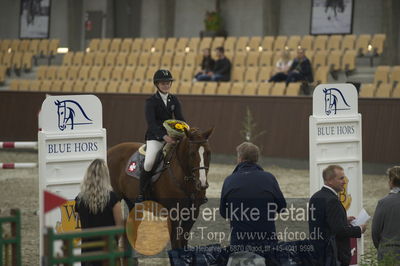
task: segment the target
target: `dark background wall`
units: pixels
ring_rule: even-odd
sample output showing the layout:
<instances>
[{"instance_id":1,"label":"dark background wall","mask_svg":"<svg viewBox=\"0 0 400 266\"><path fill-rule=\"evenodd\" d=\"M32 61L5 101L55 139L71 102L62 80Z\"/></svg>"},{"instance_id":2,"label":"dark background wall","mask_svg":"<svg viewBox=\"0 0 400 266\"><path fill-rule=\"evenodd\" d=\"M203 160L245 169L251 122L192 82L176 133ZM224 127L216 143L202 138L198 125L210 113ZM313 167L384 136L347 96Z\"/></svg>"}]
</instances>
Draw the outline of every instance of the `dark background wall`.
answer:
<instances>
[{"instance_id":1,"label":"dark background wall","mask_svg":"<svg viewBox=\"0 0 400 266\"><path fill-rule=\"evenodd\" d=\"M247 107L253 115L254 121L257 125L258 132L265 130L267 132L255 141L263 150L263 156L271 157L288 158L308 160L309 154L308 143L309 117L312 112L312 99L307 97L247 97L225 96L190 96L180 95L186 118L190 125L205 130L213 126L215 130L210 140L213 153L235 155L235 148L243 139L240 133L242 129ZM399 158L400 142L399 134L400 130L400 99L359 99L359 111L362 115L363 158L365 162L380 163L398 163ZM109 147L118 143L128 141L143 142L146 125L144 118L144 101L149 95L107 94L99 94L103 107L103 125L107 130L107 139ZM37 139L37 115L46 93L24 92L0 92L0 141L16 141L20 140L32 141Z\"/></svg>"}]
</instances>

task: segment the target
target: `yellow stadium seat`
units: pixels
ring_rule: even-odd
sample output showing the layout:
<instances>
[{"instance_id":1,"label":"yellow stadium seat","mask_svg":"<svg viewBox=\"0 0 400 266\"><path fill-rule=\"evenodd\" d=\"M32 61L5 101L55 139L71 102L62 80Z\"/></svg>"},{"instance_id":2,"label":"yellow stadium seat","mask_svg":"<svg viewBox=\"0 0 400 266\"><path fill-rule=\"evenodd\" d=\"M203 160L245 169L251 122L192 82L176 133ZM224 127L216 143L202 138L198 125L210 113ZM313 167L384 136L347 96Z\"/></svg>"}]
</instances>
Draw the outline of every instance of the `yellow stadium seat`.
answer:
<instances>
[{"instance_id":1,"label":"yellow stadium seat","mask_svg":"<svg viewBox=\"0 0 400 266\"><path fill-rule=\"evenodd\" d=\"M284 36L280 35L281 36L277 36L276 40L275 40L273 49L276 53L276 51L281 51L285 49L286 43L288 38L286 37L288 36Z\"/></svg>"},{"instance_id":2,"label":"yellow stadium seat","mask_svg":"<svg viewBox=\"0 0 400 266\"><path fill-rule=\"evenodd\" d=\"M257 94L257 91L259 83L255 82L247 82L245 85L244 90L243 88L243 93L241 94L249 96L253 96Z\"/></svg>"},{"instance_id":3,"label":"yellow stadium seat","mask_svg":"<svg viewBox=\"0 0 400 266\"><path fill-rule=\"evenodd\" d=\"M153 82L153 78L154 74L158 69L158 67L149 67L146 71L145 76L145 80L143 81L149 82Z\"/></svg>"},{"instance_id":4,"label":"yellow stadium seat","mask_svg":"<svg viewBox=\"0 0 400 266\"><path fill-rule=\"evenodd\" d=\"M122 40L120 48L120 52L123 53L129 53L131 52L131 48L133 43L133 39L129 38L125 38L127 39Z\"/></svg>"},{"instance_id":5,"label":"yellow stadium seat","mask_svg":"<svg viewBox=\"0 0 400 266\"><path fill-rule=\"evenodd\" d=\"M65 66L62 66L58 67L56 75L56 79L59 80L66 80L68 79L68 75L69 67Z\"/></svg>"},{"instance_id":6,"label":"yellow stadium seat","mask_svg":"<svg viewBox=\"0 0 400 266\"><path fill-rule=\"evenodd\" d=\"M57 54L57 50L58 50L60 44L60 40L58 39L52 39L49 44L48 51L48 56L55 56Z\"/></svg>"},{"instance_id":7,"label":"yellow stadium seat","mask_svg":"<svg viewBox=\"0 0 400 266\"><path fill-rule=\"evenodd\" d=\"M132 82L134 81L136 68L134 67L126 67L123 72L122 75L122 80L128 82ZM143 72L143 78L139 81L137 82L142 82L144 78L144 72L142 68L140 71Z\"/></svg>"},{"instance_id":8,"label":"yellow stadium seat","mask_svg":"<svg viewBox=\"0 0 400 266\"><path fill-rule=\"evenodd\" d=\"M258 89L258 95L265 96L271 95L270 94L271 88L273 84L274 83L265 82L263 82L259 84Z\"/></svg>"},{"instance_id":9,"label":"yellow stadium seat","mask_svg":"<svg viewBox=\"0 0 400 266\"><path fill-rule=\"evenodd\" d=\"M342 69L344 69L346 71L351 71L355 69L356 61L355 63L357 54L356 50L346 50L343 56L342 61Z\"/></svg>"},{"instance_id":10,"label":"yellow stadium seat","mask_svg":"<svg viewBox=\"0 0 400 266\"><path fill-rule=\"evenodd\" d=\"M9 88L10 88L10 90L14 91L18 91L19 89L20 81L22 81L18 79L14 79L12 80L11 80ZM1 80L1 71L0 72L0 82ZM0 70L1 70L1 66L0 65Z\"/></svg>"},{"instance_id":11,"label":"yellow stadium seat","mask_svg":"<svg viewBox=\"0 0 400 266\"><path fill-rule=\"evenodd\" d=\"M111 40L110 49L109 47L109 52L113 53L117 53L119 52L121 47L122 39L118 38L115 38Z\"/></svg>"},{"instance_id":12,"label":"yellow stadium seat","mask_svg":"<svg viewBox=\"0 0 400 266\"><path fill-rule=\"evenodd\" d=\"M67 80L63 82L63 84L62 88L63 92L71 92L73 91L75 82L73 81Z\"/></svg>"},{"instance_id":13,"label":"yellow stadium seat","mask_svg":"<svg viewBox=\"0 0 400 266\"><path fill-rule=\"evenodd\" d=\"M110 67L104 66L106 67L103 67L100 71L99 80L102 81L107 81L111 79L111 74L113 70L113 67L108 66Z\"/></svg>"},{"instance_id":14,"label":"yellow stadium seat","mask_svg":"<svg viewBox=\"0 0 400 266\"><path fill-rule=\"evenodd\" d=\"M191 92L192 87L192 83L190 82L180 82L178 90L178 94L190 94Z\"/></svg>"},{"instance_id":15,"label":"yellow stadium seat","mask_svg":"<svg viewBox=\"0 0 400 266\"><path fill-rule=\"evenodd\" d=\"M274 46L275 38L272 36L265 36L262 40L261 45L261 49L259 50L264 51L272 51Z\"/></svg>"},{"instance_id":16,"label":"yellow stadium seat","mask_svg":"<svg viewBox=\"0 0 400 266\"><path fill-rule=\"evenodd\" d=\"M259 51L261 44L262 38L259 36L254 36L250 38L248 43L249 51L255 52L259 52Z\"/></svg>"},{"instance_id":17,"label":"yellow stadium seat","mask_svg":"<svg viewBox=\"0 0 400 266\"><path fill-rule=\"evenodd\" d=\"M194 73L194 68L192 67L184 67L182 71L180 76L180 80L184 82L191 82L193 80L194 76L193 71Z\"/></svg>"},{"instance_id":18,"label":"yellow stadium seat","mask_svg":"<svg viewBox=\"0 0 400 266\"><path fill-rule=\"evenodd\" d=\"M30 41L29 50L29 51L36 55L38 54L39 48L39 44L40 40L38 39L33 39Z\"/></svg>"},{"instance_id":19,"label":"yellow stadium seat","mask_svg":"<svg viewBox=\"0 0 400 266\"><path fill-rule=\"evenodd\" d=\"M235 47L237 40L237 38L235 37L230 36L229 38L228 36L224 43L224 47L225 53L229 52L233 52L235 51Z\"/></svg>"},{"instance_id":20,"label":"yellow stadium seat","mask_svg":"<svg viewBox=\"0 0 400 266\"><path fill-rule=\"evenodd\" d=\"M169 38L168 38L165 44L164 53L164 57L167 54L173 54L175 52L175 48L177 43L177 38L171 37Z\"/></svg>"},{"instance_id":21,"label":"yellow stadium seat","mask_svg":"<svg viewBox=\"0 0 400 266\"><path fill-rule=\"evenodd\" d=\"M179 38L176 44L175 51L177 53L185 53L185 50L188 45L189 41L189 39L187 38ZM197 44L198 46L199 39L197 39ZM197 48L196 46L196 50L197 52Z\"/></svg>"},{"instance_id":22,"label":"yellow stadium seat","mask_svg":"<svg viewBox=\"0 0 400 266\"><path fill-rule=\"evenodd\" d=\"M22 52L15 52L12 58L12 63L11 68L14 68L16 70L21 70L22 66L22 62L23 54Z\"/></svg>"},{"instance_id":23,"label":"yellow stadium seat","mask_svg":"<svg viewBox=\"0 0 400 266\"><path fill-rule=\"evenodd\" d=\"M11 41L10 46L12 52L16 52L20 51L19 48L21 41L17 39L15 39Z\"/></svg>"},{"instance_id":24,"label":"yellow stadium seat","mask_svg":"<svg viewBox=\"0 0 400 266\"><path fill-rule=\"evenodd\" d=\"M142 49L142 47L144 40L143 38L135 38L133 41L131 48L131 52L134 53L141 53Z\"/></svg>"},{"instance_id":25,"label":"yellow stadium seat","mask_svg":"<svg viewBox=\"0 0 400 266\"><path fill-rule=\"evenodd\" d=\"M378 87L376 91L375 97L385 98L389 98L391 96L392 88L392 84L390 83L381 83Z\"/></svg>"},{"instance_id":26,"label":"yellow stadium seat","mask_svg":"<svg viewBox=\"0 0 400 266\"><path fill-rule=\"evenodd\" d=\"M343 39L342 35L331 35L327 43L327 49L328 51L335 50L340 50L341 48L342 39Z\"/></svg>"},{"instance_id":27,"label":"yellow stadium seat","mask_svg":"<svg viewBox=\"0 0 400 266\"><path fill-rule=\"evenodd\" d=\"M308 35L304 35L301 40L299 45L300 45L301 48L307 50L305 51L312 50L313 50L314 38L314 36Z\"/></svg>"},{"instance_id":28,"label":"yellow stadium seat","mask_svg":"<svg viewBox=\"0 0 400 266\"><path fill-rule=\"evenodd\" d=\"M238 52L246 52L247 50L247 46L249 41L249 37L246 37L242 36L237 39L235 50L237 55Z\"/></svg>"},{"instance_id":29,"label":"yellow stadium seat","mask_svg":"<svg viewBox=\"0 0 400 266\"><path fill-rule=\"evenodd\" d=\"M230 94L231 84L230 82L220 82L217 89L217 94L220 95L226 95Z\"/></svg>"},{"instance_id":30,"label":"yellow stadium seat","mask_svg":"<svg viewBox=\"0 0 400 266\"><path fill-rule=\"evenodd\" d=\"M85 87L86 85L86 81L82 80L77 80L79 81L75 81L73 86L73 90L71 91L80 93L84 92Z\"/></svg>"},{"instance_id":31,"label":"yellow stadium seat","mask_svg":"<svg viewBox=\"0 0 400 266\"><path fill-rule=\"evenodd\" d=\"M371 42L372 48L374 52L374 54L379 55L381 55L383 52L384 47L384 43L386 39L386 35L384 34L375 34L372 38Z\"/></svg>"},{"instance_id":32,"label":"yellow stadium seat","mask_svg":"<svg viewBox=\"0 0 400 266\"><path fill-rule=\"evenodd\" d=\"M99 52L95 54L93 65L95 66L99 66L100 67L104 66L106 54L105 52Z\"/></svg>"},{"instance_id":33,"label":"yellow stadium seat","mask_svg":"<svg viewBox=\"0 0 400 266\"><path fill-rule=\"evenodd\" d=\"M244 80L245 67L237 66L239 67L233 67L231 78L231 81L236 82L243 82Z\"/></svg>"},{"instance_id":34,"label":"yellow stadium seat","mask_svg":"<svg viewBox=\"0 0 400 266\"><path fill-rule=\"evenodd\" d=\"M157 67L157 69L160 65L161 55L160 53L151 53L151 55L149 59L148 65L151 67Z\"/></svg>"},{"instance_id":35,"label":"yellow stadium seat","mask_svg":"<svg viewBox=\"0 0 400 266\"><path fill-rule=\"evenodd\" d=\"M257 77L258 71L259 68L257 67L247 67L247 69L245 73L244 81L247 82L254 82L258 81Z\"/></svg>"},{"instance_id":36,"label":"yellow stadium seat","mask_svg":"<svg viewBox=\"0 0 400 266\"><path fill-rule=\"evenodd\" d=\"M168 69L170 69L172 66L173 53L165 53L161 58L161 68Z\"/></svg>"},{"instance_id":37,"label":"yellow stadium seat","mask_svg":"<svg viewBox=\"0 0 400 266\"><path fill-rule=\"evenodd\" d=\"M184 65L185 54L175 54L173 61L173 67L181 67L181 69Z\"/></svg>"},{"instance_id":38,"label":"yellow stadium seat","mask_svg":"<svg viewBox=\"0 0 400 266\"><path fill-rule=\"evenodd\" d=\"M301 82L296 82L292 83L289 83L286 89L286 95L289 96L296 96L300 95Z\"/></svg>"},{"instance_id":39,"label":"yellow stadium seat","mask_svg":"<svg viewBox=\"0 0 400 266\"><path fill-rule=\"evenodd\" d=\"M47 68L46 75L46 80L56 80L57 73L58 67L56 66L50 66Z\"/></svg>"},{"instance_id":40,"label":"yellow stadium seat","mask_svg":"<svg viewBox=\"0 0 400 266\"><path fill-rule=\"evenodd\" d=\"M315 54L312 63L314 69L315 69L321 66L326 66L327 62L327 60L328 52L325 50L318 50Z\"/></svg>"},{"instance_id":41,"label":"yellow stadium seat","mask_svg":"<svg viewBox=\"0 0 400 266\"><path fill-rule=\"evenodd\" d=\"M89 79L89 75L91 68L90 66L82 66L79 70L77 78L78 79L82 81L85 81Z\"/></svg>"},{"instance_id":42,"label":"yellow stadium seat","mask_svg":"<svg viewBox=\"0 0 400 266\"><path fill-rule=\"evenodd\" d=\"M100 77L100 73L102 68L101 66L95 66L91 67L89 74L89 80L93 81L97 81Z\"/></svg>"},{"instance_id":43,"label":"yellow stadium seat","mask_svg":"<svg viewBox=\"0 0 400 266\"><path fill-rule=\"evenodd\" d=\"M355 48L356 35L346 35L343 37L341 49L344 50L354 50Z\"/></svg>"},{"instance_id":44,"label":"yellow stadium seat","mask_svg":"<svg viewBox=\"0 0 400 266\"><path fill-rule=\"evenodd\" d=\"M171 69L171 73L174 79L179 81L181 76L182 68L181 66L173 66Z\"/></svg>"},{"instance_id":45,"label":"yellow stadium seat","mask_svg":"<svg viewBox=\"0 0 400 266\"><path fill-rule=\"evenodd\" d=\"M387 83L389 82L389 78L390 66L378 66L375 72L374 79L374 84Z\"/></svg>"},{"instance_id":46,"label":"yellow stadium seat","mask_svg":"<svg viewBox=\"0 0 400 266\"><path fill-rule=\"evenodd\" d=\"M24 89L26 90L37 91L40 91L41 87L41 85L42 81L40 80L30 80L30 82L28 83L29 88ZM20 90L22 90L21 86L20 85Z\"/></svg>"},{"instance_id":47,"label":"yellow stadium seat","mask_svg":"<svg viewBox=\"0 0 400 266\"><path fill-rule=\"evenodd\" d=\"M87 53L85 53L83 58L82 65L86 66L90 66L94 65L94 59L97 53L91 52Z\"/></svg>"},{"instance_id":48,"label":"yellow stadium seat","mask_svg":"<svg viewBox=\"0 0 400 266\"><path fill-rule=\"evenodd\" d=\"M247 56L246 65L248 67L257 67L258 65L258 60L261 54L260 52L256 51L250 51Z\"/></svg>"},{"instance_id":49,"label":"yellow stadium seat","mask_svg":"<svg viewBox=\"0 0 400 266\"><path fill-rule=\"evenodd\" d=\"M150 53L152 49L155 39L153 38L145 38L143 42L142 49L142 53Z\"/></svg>"},{"instance_id":50,"label":"yellow stadium seat","mask_svg":"<svg viewBox=\"0 0 400 266\"><path fill-rule=\"evenodd\" d=\"M84 88L84 92L89 93L94 93L96 89L97 83L97 81L87 81Z\"/></svg>"},{"instance_id":51,"label":"yellow stadium seat","mask_svg":"<svg viewBox=\"0 0 400 266\"><path fill-rule=\"evenodd\" d=\"M313 50L318 50L325 51L327 47L328 36L326 35L319 35L315 37Z\"/></svg>"},{"instance_id":52,"label":"yellow stadium seat","mask_svg":"<svg viewBox=\"0 0 400 266\"><path fill-rule=\"evenodd\" d=\"M262 67L271 66L272 62L272 58L274 54L272 51L263 51L265 52L261 52L259 60L259 66Z\"/></svg>"},{"instance_id":53,"label":"yellow stadium seat","mask_svg":"<svg viewBox=\"0 0 400 266\"><path fill-rule=\"evenodd\" d=\"M83 63L84 53L82 52L75 52L72 61L72 65L75 66L81 66Z\"/></svg>"},{"instance_id":54,"label":"yellow stadium seat","mask_svg":"<svg viewBox=\"0 0 400 266\"><path fill-rule=\"evenodd\" d=\"M214 37L212 41L211 48L213 50L217 48L218 47L223 47L224 45L224 41L225 41L224 37Z\"/></svg>"},{"instance_id":55,"label":"yellow stadium seat","mask_svg":"<svg viewBox=\"0 0 400 266\"><path fill-rule=\"evenodd\" d=\"M196 54L192 53L188 53L190 54L187 54L185 58L184 67L187 68L185 67L194 68L196 65L197 67L196 60Z\"/></svg>"},{"instance_id":56,"label":"yellow stadium seat","mask_svg":"<svg viewBox=\"0 0 400 266\"><path fill-rule=\"evenodd\" d=\"M41 56L45 56L48 55L49 47L49 40L47 39L41 39L39 43L38 51Z\"/></svg>"},{"instance_id":57,"label":"yellow stadium seat","mask_svg":"<svg viewBox=\"0 0 400 266\"><path fill-rule=\"evenodd\" d=\"M98 81L95 88L95 92L98 93L106 93L108 90L108 81Z\"/></svg>"},{"instance_id":58,"label":"yellow stadium seat","mask_svg":"<svg viewBox=\"0 0 400 266\"><path fill-rule=\"evenodd\" d=\"M41 84L40 91L44 91L48 92L52 91L52 87L53 81L49 80L45 80L41 82Z\"/></svg>"},{"instance_id":59,"label":"yellow stadium seat","mask_svg":"<svg viewBox=\"0 0 400 266\"><path fill-rule=\"evenodd\" d=\"M23 39L20 44L19 49L20 51L25 52L29 52L29 48L30 40L24 39Z\"/></svg>"},{"instance_id":60,"label":"yellow stadium seat","mask_svg":"<svg viewBox=\"0 0 400 266\"><path fill-rule=\"evenodd\" d=\"M173 82L171 87L169 91L169 93L174 94L176 94L178 90L179 81L177 82Z\"/></svg>"},{"instance_id":61,"label":"yellow stadium seat","mask_svg":"<svg viewBox=\"0 0 400 266\"><path fill-rule=\"evenodd\" d=\"M233 67L240 67L245 66L245 65L247 54L246 52L239 52L235 53L235 55L233 59Z\"/></svg>"},{"instance_id":62,"label":"yellow stadium seat","mask_svg":"<svg viewBox=\"0 0 400 266\"><path fill-rule=\"evenodd\" d=\"M110 81L108 84L107 92L108 91L110 93L117 93L120 85L120 81Z\"/></svg>"},{"instance_id":63,"label":"yellow stadium seat","mask_svg":"<svg viewBox=\"0 0 400 266\"><path fill-rule=\"evenodd\" d=\"M207 48L211 48L212 40L212 38L210 37L203 37L200 41L198 52L200 52L204 49Z\"/></svg>"},{"instance_id":64,"label":"yellow stadium seat","mask_svg":"<svg viewBox=\"0 0 400 266\"><path fill-rule=\"evenodd\" d=\"M321 66L316 69L314 77L315 82L317 82L317 84L323 83L327 83L328 81L329 67L327 66Z\"/></svg>"},{"instance_id":65,"label":"yellow stadium seat","mask_svg":"<svg viewBox=\"0 0 400 266\"><path fill-rule=\"evenodd\" d=\"M0 65L0 84L4 84L6 77L7 68L4 66Z\"/></svg>"},{"instance_id":66,"label":"yellow stadium seat","mask_svg":"<svg viewBox=\"0 0 400 266\"><path fill-rule=\"evenodd\" d=\"M41 65L43 66L39 66L36 72L37 79L42 80L46 79L47 66Z\"/></svg>"},{"instance_id":67,"label":"yellow stadium seat","mask_svg":"<svg viewBox=\"0 0 400 266\"><path fill-rule=\"evenodd\" d=\"M204 88L204 92L203 93L208 95L212 95L216 94L217 89L218 85L218 83L216 82L204 82L205 84Z\"/></svg>"},{"instance_id":68,"label":"yellow stadium seat","mask_svg":"<svg viewBox=\"0 0 400 266\"><path fill-rule=\"evenodd\" d=\"M203 94L203 91L205 86L204 82L194 82L192 86L191 93L192 94Z\"/></svg>"},{"instance_id":69,"label":"yellow stadium seat","mask_svg":"<svg viewBox=\"0 0 400 266\"><path fill-rule=\"evenodd\" d=\"M138 66L138 62L139 56L140 54L135 53L131 53L127 56L125 60L125 64L123 65L122 58L120 58L126 55L121 53L118 55L117 62L119 66L123 66L126 64L126 66L133 67Z\"/></svg>"},{"instance_id":70,"label":"yellow stadium seat","mask_svg":"<svg viewBox=\"0 0 400 266\"><path fill-rule=\"evenodd\" d=\"M189 49L188 51L192 53L197 53L199 52L199 48L200 42L201 41L199 37L192 37L188 42L187 46ZM182 52L180 49L176 51L179 53ZM185 51L184 49L183 53Z\"/></svg>"},{"instance_id":71,"label":"yellow stadium seat","mask_svg":"<svg viewBox=\"0 0 400 266\"><path fill-rule=\"evenodd\" d=\"M362 84L360 90L359 96L362 97L374 97L375 91L376 89L375 84Z\"/></svg>"},{"instance_id":72,"label":"yellow stadium seat","mask_svg":"<svg viewBox=\"0 0 400 266\"><path fill-rule=\"evenodd\" d=\"M72 66L73 64L73 60L74 54L73 52L69 52L63 56L63 59L62 64L66 66ZM32 51L31 53L33 54Z\"/></svg>"},{"instance_id":73,"label":"yellow stadium seat","mask_svg":"<svg viewBox=\"0 0 400 266\"><path fill-rule=\"evenodd\" d=\"M141 83L140 86L136 86L135 88L140 88L136 91L131 91L131 87L133 87L133 84L131 80L129 81L122 81L119 86L118 91L118 93L131 93L129 92L136 93L140 93L141 87Z\"/></svg>"},{"instance_id":74,"label":"yellow stadium seat","mask_svg":"<svg viewBox=\"0 0 400 266\"><path fill-rule=\"evenodd\" d=\"M166 41L166 39L164 38L159 38L155 39L155 41L151 50L154 53L164 53L164 49Z\"/></svg>"},{"instance_id":75,"label":"yellow stadium seat","mask_svg":"<svg viewBox=\"0 0 400 266\"><path fill-rule=\"evenodd\" d=\"M137 67L135 72L134 75L134 82L138 83L141 82L145 81L146 77L146 75L147 67L143 67L139 66L140 67ZM124 75L126 71L127 70L125 70ZM124 80L126 80L125 78L124 76Z\"/></svg>"},{"instance_id":76,"label":"yellow stadium seat","mask_svg":"<svg viewBox=\"0 0 400 266\"><path fill-rule=\"evenodd\" d=\"M22 63L22 68L27 72L32 70L33 64L33 55L32 53L27 51L23 54Z\"/></svg>"},{"instance_id":77,"label":"yellow stadium seat","mask_svg":"<svg viewBox=\"0 0 400 266\"><path fill-rule=\"evenodd\" d=\"M123 67L114 67L113 69L112 67L111 76L111 80L114 81L121 81L123 76L123 73L125 68Z\"/></svg>"},{"instance_id":78,"label":"yellow stadium seat","mask_svg":"<svg viewBox=\"0 0 400 266\"><path fill-rule=\"evenodd\" d=\"M396 84L400 83L400 66L393 66L391 70L390 77L390 79L392 83L396 83Z\"/></svg>"},{"instance_id":79,"label":"yellow stadium seat","mask_svg":"<svg viewBox=\"0 0 400 266\"><path fill-rule=\"evenodd\" d=\"M111 39L105 38L104 38L100 40L99 49L98 51L104 53L108 52L110 49Z\"/></svg>"},{"instance_id":80,"label":"yellow stadium seat","mask_svg":"<svg viewBox=\"0 0 400 266\"><path fill-rule=\"evenodd\" d=\"M9 54L8 52L3 54L3 58L2 65L6 67L7 69L11 69L13 60L13 56L14 54L10 52Z\"/></svg>"},{"instance_id":81,"label":"yellow stadium seat","mask_svg":"<svg viewBox=\"0 0 400 266\"><path fill-rule=\"evenodd\" d=\"M76 80L78 79L80 67L78 67L72 66L71 68L70 66L67 74L67 79L70 80Z\"/></svg>"},{"instance_id":82,"label":"yellow stadium seat","mask_svg":"<svg viewBox=\"0 0 400 266\"><path fill-rule=\"evenodd\" d=\"M109 52L111 53L106 54L105 58L105 62L104 66L114 66L116 62L116 58L118 54L114 52Z\"/></svg>"},{"instance_id":83,"label":"yellow stadium seat","mask_svg":"<svg viewBox=\"0 0 400 266\"><path fill-rule=\"evenodd\" d=\"M35 82L37 80L21 80L19 86L19 90L22 91L30 91L28 90L35 91L39 91L41 87L35 87L32 85L41 85L41 81Z\"/></svg>"},{"instance_id":84,"label":"yellow stadium seat","mask_svg":"<svg viewBox=\"0 0 400 266\"><path fill-rule=\"evenodd\" d=\"M306 50L305 53L306 57L312 62L314 59L314 54L315 54L314 50ZM297 51L295 56L291 55L292 60L293 59L297 56Z\"/></svg>"},{"instance_id":85,"label":"yellow stadium seat","mask_svg":"<svg viewBox=\"0 0 400 266\"><path fill-rule=\"evenodd\" d=\"M327 60L327 64L332 70L337 71L341 70L341 66L342 66L341 62L342 52L341 50L332 50L329 54Z\"/></svg>"},{"instance_id":86,"label":"yellow stadium seat","mask_svg":"<svg viewBox=\"0 0 400 266\"><path fill-rule=\"evenodd\" d=\"M268 81L270 79L273 67L269 66L265 67L261 67L259 70L258 77L258 81L262 82L264 81Z\"/></svg>"},{"instance_id":87,"label":"yellow stadium seat","mask_svg":"<svg viewBox=\"0 0 400 266\"><path fill-rule=\"evenodd\" d=\"M288 49L296 51L300 43L301 39L302 38L298 35L294 35L290 36L287 42L286 46Z\"/></svg>"},{"instance_id":88,"label":"yellow stadium seat","mask_svg":"<svg viewBox=\"0 0 400 266\"><path fill-rule=\"evenodd\" d=\"M358 53L359 54L364 55L368 53L368 45L370 44L371 36L372 35L366 34L360 34L357 39L355 44L355 48Z\"/></svg>"},{"instance_id":89,"label":"yellow stadium seat","mask_svg":"<svg viewBox=\"0 0 400 266\"><path fill-rule=\"evenodd\" d=\"M143 67L147 67L149 63L150 53L141 53L138 60L138 66Z\"/></svg>"},{"instance_id":90,"label":"yellow stadium seat","mask_svg":"<svg viewBox=\"0 0 400 266\"><path fill-rule=\"evenodd\" d=\"M148 81L148 82L143 83L142 89L142 93L147 94L153 94L154 92L154 86L153 82Z\"/></svg>"},{"instance_id":91,"label":"yellow stadium seat","mask_svg":"<svg viewBox=\"0 0 400 266\"><path fill-rule=\"evenodd\" d=\"M271 88L270 95L273 96L281 96L285 95L286 84L283 82L277 82L276 84L275 82Z\"/></svg>"},{"instance_id":92,"label":"yellow stadium seat","mask_svg":"<svg viewBox=\"0 0 400 266\"><path fill-rule=\"evenodd\" d=\"M391 97L396 98L400 98L400 83L397 83L397 84L393 90Z\"/></svg>"},{"instance_id":93,"label":"yellow stadium seat","mask_svg":"<svg viewBox=\"0 0 400 266\"><path fill-rule=\"evenodd\" d=\"M100 39L91 39L89 43L89 47L88 47L90 52L95 52L99 51Z\"/></svg>"},{"instance_id":94,"label":"yellow stadium seat","mask_svg":"<svg viewBox=\"0 0 400 266\"><path fill-rule=\"evenodd\" d=\"M61 92L63 89L63 81L61 80L56 80L54 81L53 82L51 87L51 91L57 92Z\"/></svg>"},{"instance_id":95,"label":"yellow stadium seat","mask_svg":"<svg viewBox=\"0 0 400 266\"><path fill-rule=\"evenodd\" d=\"M235 82L237 83L233 83L230 91L230 95L242 95L244 87L245 87L245 83L241 82Z\"/></svg>"}]
</instances>

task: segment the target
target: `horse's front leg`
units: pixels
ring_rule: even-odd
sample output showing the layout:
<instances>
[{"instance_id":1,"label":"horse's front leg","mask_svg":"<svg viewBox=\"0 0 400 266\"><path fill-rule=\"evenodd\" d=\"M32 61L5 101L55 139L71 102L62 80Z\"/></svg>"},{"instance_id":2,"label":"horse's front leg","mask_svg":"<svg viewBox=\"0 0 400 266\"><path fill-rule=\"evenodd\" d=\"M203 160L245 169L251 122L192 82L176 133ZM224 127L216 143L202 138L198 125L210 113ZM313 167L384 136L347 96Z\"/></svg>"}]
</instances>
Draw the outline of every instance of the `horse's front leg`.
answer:
<instances>
[{"instance_id":1,"label":"horse's front leg","mask_svg":"<svg viewBox=\"0 0 400 266\"><path fill-rule=\"evenodd\" d=\"M180 221L178 220L171 220L170 223L171 227L170 232L170 240L172 249L180 248L184 248L183 247L181 244L181 239L186 236L184 236L182 226L181 228Z\"/></svg>"},{"instance_id":2,"label":"horse's front leg","mask_svg":"<svg viewBox=\"0 0 400 266\"><path fill-rule=\"evenodd\" d=\"M181 225L182 230L185 237L181 238L180 240L180 244L182 247L186 247L188 243L188 241L192 238L193 234L190 232L193 226L199 215L199 212L200 208L198 205L196 208L195 206L195 210L193 213L193 217L190 217L190 219L183 221Z\"/></svg>"}]
</instances>

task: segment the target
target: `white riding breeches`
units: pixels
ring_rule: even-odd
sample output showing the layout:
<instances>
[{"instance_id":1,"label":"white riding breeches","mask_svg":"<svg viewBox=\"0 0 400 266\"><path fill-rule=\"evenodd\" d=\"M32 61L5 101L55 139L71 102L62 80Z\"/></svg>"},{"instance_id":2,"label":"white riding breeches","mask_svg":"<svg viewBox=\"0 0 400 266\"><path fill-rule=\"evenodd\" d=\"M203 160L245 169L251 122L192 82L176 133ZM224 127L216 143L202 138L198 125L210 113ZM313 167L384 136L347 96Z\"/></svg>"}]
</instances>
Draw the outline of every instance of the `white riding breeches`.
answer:
<instances>
[{"instance_id":1,"label":"white riding breeches","mask_svg":"<svg viewBox=\"0 0 400 266\"><path fill-rule=\"evenodd\" d=\"M146 154L144 162L144 170L148 172L152 170L153 167L158 153L162 148L164 144L164 142L163 141L151 140L147 140L146 143Z\"/></svg>"}]
</instances>

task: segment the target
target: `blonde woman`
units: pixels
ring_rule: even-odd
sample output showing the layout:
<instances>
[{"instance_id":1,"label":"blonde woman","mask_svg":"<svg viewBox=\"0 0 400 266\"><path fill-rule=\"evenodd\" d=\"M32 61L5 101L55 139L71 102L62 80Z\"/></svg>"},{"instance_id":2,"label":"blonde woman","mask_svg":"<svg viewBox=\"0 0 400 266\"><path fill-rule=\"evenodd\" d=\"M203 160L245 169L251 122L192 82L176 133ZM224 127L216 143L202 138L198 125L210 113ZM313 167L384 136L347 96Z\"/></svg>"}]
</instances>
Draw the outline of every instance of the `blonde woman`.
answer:
<instances>
[{"instance_id":1,"label":"blonde woman","mask_svg":"<svg viewBox=\"0 0 400 266\"><path fill-rule=\"evenodd\" d=\"M389 194L378 202L373 218L372 229L372 237L373 243L378 252L378 259L380 260L385 259L385 256L389 257L386 260L392 259L398 261L400 258L400 229L399 225L400 217L400 166L395 166L388 169L387 173L389 178L388 182L390 190Z\"/></svg>"},{"instance_id":2,"label":"blonde woman","mask_svg":"<svg viewBox=\"0 0 400 266\"><path fill-rule=\"evenodd\" d=\"M117 195L113 192L110 183L109 172L105 161L101 159L96 159L89 165L84 178L81 184L81 191L76 198L75 210L78 214L80 219L82 229L109 226L123 226L123 221L120 201ZM83 262L82 266L89 266L102 265L101 262ZM102 248L83 248L81 253L91 251L102 250ZM99 239L92 239L88 240L83 240L82 244L92 241L99 241Z\"/></svg>"},{"instance_id":3,"label":"blonde woman","mask_svg":"<svg viewBox=\"0 0 400 266\"><path fill-rule=\"evenodd\" d=\"M281 52L281 56L279 60L277 61L274 73L274 75L267 81L272 82L281 82L286 81L286 80L288 76L288 72L292 64L292 61L290 57L290 53L289 50L285 50Z\"/></svg>"}]
</instances>

